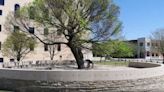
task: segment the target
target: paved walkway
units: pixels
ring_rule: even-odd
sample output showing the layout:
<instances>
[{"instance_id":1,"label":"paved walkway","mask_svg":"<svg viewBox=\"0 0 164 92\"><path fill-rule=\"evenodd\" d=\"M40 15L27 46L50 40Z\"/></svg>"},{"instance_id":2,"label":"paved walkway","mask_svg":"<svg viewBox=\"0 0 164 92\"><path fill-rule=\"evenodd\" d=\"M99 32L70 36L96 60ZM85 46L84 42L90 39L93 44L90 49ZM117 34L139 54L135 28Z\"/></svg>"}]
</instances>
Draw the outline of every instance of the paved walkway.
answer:
<instances>
[{"instance_id":1,"label":"paved walkway","mask_svg":"<svg viewBox=\"0 0 164 92\"><path fill-rule=\"evenodd\" d=\"M119 91L124 92L164 92L164 76L159 76L161 77L157 77L145 79L131 80L127 80L127 83L124 83L124 85L120 84L124 82L120 82L118 81L117 85L113 85L113 88L111 85L111 89L106 90L106 92L107 92L110 90L112 92L114 91L115 92L121 92Z\"/></svg>"},{"instance_id":2,"label":"paved walkway","mask_svg":"<svg viewBox=\"0 0 164 92\"><path fill-rule=\"evenodd\" d=\"M95 85L95 87L100 88L102 89L95 89L95 91L93 90L87 91L88 92L164 92L164 75L162 76L149 78L141 79L126 80L108 81L103 81L99 83L93 82L84 82L85 85L88 85L88 83L90 88L90 85ZM143 70L141 69L125 67L118 67L112 68L114 67L103 66L99 67L99 64L97 67L96 65L94 69L101 70L119 70L117 71L122 70ZM68 69L76 70L78 69L73 69L76 68L76 66L68 66L63 68L63 66L58 66L58 69L63 70L64 70L68 68ZM63 86L64 87L68 86L69 83L65 82L61 82L61 84L59 83L56 84L60 84L59 87ZM45 87L49 85L49 83L47 83L47 81L46 81L41 84L45 84L41 86ZM51 85L51 86L49 87L56 88L55 83L51 83L50 81ZM79 86L75 81L74 85L72 81L71 83L70 81L71 85L75 86ZM64 92L76 92L78 91L77 90L75 91L61 91ZM80 91L77 92L87 92L85 91L87 90L82 90ZM70 67L74 67L74 68L69 68ZM79 84L84 84L82 83L81 83ZM58 92L60 92L59 90ZM48 85L45 85L46 84Z\"/></svg>"}]
</instances>

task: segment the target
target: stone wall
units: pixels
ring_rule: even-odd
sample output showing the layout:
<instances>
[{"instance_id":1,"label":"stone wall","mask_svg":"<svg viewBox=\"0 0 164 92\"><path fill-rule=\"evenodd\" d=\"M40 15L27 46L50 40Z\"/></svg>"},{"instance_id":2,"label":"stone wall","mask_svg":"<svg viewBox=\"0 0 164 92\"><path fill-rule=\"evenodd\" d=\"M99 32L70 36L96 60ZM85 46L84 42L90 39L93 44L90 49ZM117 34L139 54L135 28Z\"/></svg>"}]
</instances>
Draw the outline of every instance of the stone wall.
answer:
<instances>
[{"instance_id":1,"label":"stone wall","mask_svg":"<svg viewBox=\"0 0 164 92\"><path fill-rule=\"evenodd\" d=\"M11 90L15 92L78 92L83 92L90 91L95 92L104 91L102 92L122 91L126 92L130 90L130 91L137 90L136 92L141 89L142 90L146 91L144 90L151 90L147 87L153 88L158 86L160 86L155 84L157 83L161 83L160 85L162 85L164 81L164 67L162 64L161 66L152 68L146 68L134 69L134 68L127 70L98 70L43 70L13 69L0 69L0 89L9 90ZM163 76L162 78L160 77Z\"/></svg>"},{"instance_id":2,"label":"stone wall","mask_svg":"<svg viewBox=\"0 0 164 92\"><path fill-rule=\"evenodd\" d=\"M142 68L138 69L132 68L124 70L60 70L56 69L52 70L44 70L20 69L13 69L1 68L0 71L0 78L14 79L27 80L47 81L99 81L116 80L124 80L146 78L159 76L164 75L164 66L162 65L158 67L148 68Z\"/></svg>"}]
</instances>

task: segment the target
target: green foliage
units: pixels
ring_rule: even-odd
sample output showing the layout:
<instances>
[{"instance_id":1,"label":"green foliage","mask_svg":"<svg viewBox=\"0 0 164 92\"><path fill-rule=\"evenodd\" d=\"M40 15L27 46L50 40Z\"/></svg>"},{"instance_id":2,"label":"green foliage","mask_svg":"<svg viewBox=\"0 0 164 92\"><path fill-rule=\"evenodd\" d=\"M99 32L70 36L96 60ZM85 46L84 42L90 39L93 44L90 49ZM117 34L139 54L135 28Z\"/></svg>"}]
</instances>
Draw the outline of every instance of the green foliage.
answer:
<instances>
[{"instance_id":1,"label":"green foliage","mask_svg":"<svg viewBox=\"0 0 164 92\"><path fill-rule=\"evenodd\" d=\"M36 46L36 41L32 38L29 37L25 34L21 32L17 31L16 31L12 33L7 37L7 38L5 42L3 43L3 47L2 51L4 56L8 56L6 57L17 59L15 60L19 61L28 54L31 50L32 49Z\"/></svg>"},{"instance_id":2,"label":"green foliage","mask_svg":"<svg viewBox=\"0 0 164 92\"><path fill-rule=\"evenodd\" d=\"M95 63L99 65L103 65L116 66L128 66L129 62L125 62L115 61L103 61L99 62L97 62Z\"/></svg>"},{"instance_id":3,"label":"green foliage","mask_svg":"<svg viewBox=\"0 0 164 92\"><path fill-rule=\"evenodd\" d=\"M100 56L108 56L120 58L123 57L131 57L133 56L135 51L134 50L133 46L130 44L125 42L119 41L115 40L117 41L110 41L98 44L95 44L94 48L93 46L94 50L93 48L93 53Z\"/></svg>"},{"instance_id":4,"label":"green foliage","mask_svg":"<svg viewBox=\"0 0 164 92\"><path fill-rule=\"evenodd\" d=\"M114 49L112 53L110 54L114 57L119 57L117 58L124 57L129 57L133 56L133 50L129 45L129 44L124 42L120 42L118 41L117 43L117 41L113 43L113 49Z\"/></svg>"},{"instance_id":5,"label":"green foliage","mask_svg":"<svg viewBox=\"0 0 164 92\"><path fill-rule=\"evenodd\" d=\"M60 32L67 41L68 42L58 41L60 42L52 41L50 43L49 39L43 37L41 38L36 34L30 34L32 35L39 39L42 43L49 45L60 44L66 44L71 50L74 55L78 65L78 67L84 62L80 63L79 62L83 61L83 57L82 53L81 48L90 48L92 47L85 44L91 44L97 42L105 41L109 40L112 36L114 36L121 31L121 24L119 20L118 22L119 7L115 5L112 1L113 0L35 0L33 3L29 4L29 6L22 8L21 13L20 11L21 18L16 19L17 25L21 25L20 29L21 28L25 26L24 30L29 28L27 27L29 23L24 23L29 20L27 19L34 21L40 27L55 29L51 31L51 33L55 33ZM43 33L41 32L36 32L39 33ZM84 36L87 35L86 37Z\"/></svg>"},{"instance_id":6,"label":"green foliage","mask_svg":"<svg viewBox=\"0 0 164 92\"><path fill-rule=\"evenodd\" d=\"M60 30L63 35L67 36L67 38L70 38L77 41L73 42L80 45L83 44L81 40L84 40L89 42L85 39L81 37L86 34L86 30L87 31L91 34L89 41L94 41L98 41L107 40L112 36L120 32L121 28L121 24L118 20L117 17L119 13L119 7L115 5L112 1L113 0L36 0L28 6L22 9L22 13L26 15L29 15L29 18L31 18L41 25L43 25L47 27L57 28L58 32ZM72 36L74 37L69 37Z\"/></svg>"},{"instance_id":7,"label":"green foliage","mask_svg":"<svg viewBox=\"0 0 164 92\"><path fill-rule=\"evenodd\" d=\"M44 28L44 34L46 37L49 33L49 32L48 28Z\"/></svg>"}]
</instances>

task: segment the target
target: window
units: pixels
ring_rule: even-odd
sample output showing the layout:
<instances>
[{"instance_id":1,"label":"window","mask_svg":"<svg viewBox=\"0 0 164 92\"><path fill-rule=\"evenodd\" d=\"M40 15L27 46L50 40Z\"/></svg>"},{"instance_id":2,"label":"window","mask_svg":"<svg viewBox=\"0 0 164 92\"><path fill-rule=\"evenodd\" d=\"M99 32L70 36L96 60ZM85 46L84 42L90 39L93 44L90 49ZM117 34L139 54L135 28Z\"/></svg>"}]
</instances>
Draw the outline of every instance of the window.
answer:
<instances>
[{"instance_id":1,"label":"window","mask_svg":"<svg viewBox=\"0 0 164 92\"><path fill-rule=\"evenodd\" d=\"M0 24L0 33L2 30L2 26Z\"/></svg>"},{"instance_id":2,"label":"window","mask_svg":"<svg viewBox=\"0 0 164 92\"><path fill-rule=\"evenodd\" d=\"M18 49L18 47L15 43L13 47L14 51L17 51Z\"/></svg>"},{"instance_id":3,"label":"window","mask_svg":"<svg viewBox=\"0 0 164 92\"><path fill-rule=\"evenodd\" d=\"M34 19L35 17L35 11L34 7L31 6L28 11L30 19Z\"/></svg>"},{"instance_id":4,"label":"window","mask_svg":"<svg viewBox=\"0 0 164 92\"><path fill-rule=\"evenodd\" d=\"M57 30L57 35L60 36L61 36L62 32L61 34L61 30Z\"/></svg>"},{"instance_id":5,"label":"window","mask_svg":"<svg viewBox=\"0 0 164 92\"><path fill-rule=\"evenodd\" d=\"M18 26L14 26L14 32L19 31L19 27Z\"/></svg>"},{"instance_id":6,"label":"window","mask_svg":"<svg viewBox=\"0 0 164 92\"><path fill-rule=\"evenodd\" d=\"M0 43L0 51L1 49L1 41Z\"/></svg>"},{"instance_id":7,"label":"window","mask_svg":"<svg viewBox=\"0 0 164 92\"><path fill-rule=\"evenodd\" d=\"M0 15L2 15L2 10L0 10Z\"/></svg>"},{"instance_id":8,"label":"window","mask_svg":"<svg viewBox=\"0 0 164 92\"><path fill-rule=\"evenodd\" d=\"M157 58L158 57L158 53L156 53Z\"/></svg>"},{"instance_id":9,"label":"window","mask_svg":"<svg viewBox=\"0 0 164 92\"><path fill-rule=\"evenodd\" d=\"M34 47L30 47L30 51L34 51Z\"/></svg>"},{"instance_id":10,"label":"window","mask_svg":"<svg viewBox=\"0 0 164 92\"><path fill-rule=\"evenodd\" d=\"M34 34L34 27L30 27L29 29L29 33Z\"/></svg>"},{"instance_id":11,"label":"window","mask_svg":"<svg viewBox=\"0 0 164 92\"><path fill-rule=\"evenodd\" d=\"M48 51L48 45L44 44L44 51Z\"/></svg>"},{"instance_id":12,"label":"window","mask_svg":"<svg viewBox=\"0 0 164 92\"><path fill-rule=\"evenodd\" d=\"M48 35L49 31L48 33L48 28L44 28L44 35Z\"/></svg>"},{"instance_id":13,"label":"window","mask_svg":"<svg viewBox=\"0 0 164 92\"><path fill-rule=\"evenodd\" d=\"M156 56L154 55L156 54L152 53L152 57Z\"/></svg>"},{"instance_id":14,"label":"window","mask_svg":"<svg viewBox=\"0 0 164 92\"><path fill-rule=\"evenodd\" d=\"M4 61L3 58L0 58L0 62L3 62Z\"/></svg>"},{"instance_id":15,"label":"window","mask_svg":"<svg viewBox=\"0 0 164 92\"><path fill-rule=\"evenodd\" d=\"M150 43L147 43L147 46L150 46Z\"/></svg>"},{"instance_id":16,"label":"window","mask_svg":"<svg viewBox=\"0 0 164 92\"><path fill-rule=\"evenodd\" d=\"M140 46L143 46L143 43L140 43Z\"/></svg>"},{"instance_id":17,"label":"window","mask_svg":"<svg viewBox=\"0 0 164 92\"><path fill-rule=\"evenodd\" d=\"M30 44L30 51L34 51L34 45L32 44Z\"/></svg>"},{"instance_id":18,"label":"window","mask_svg":"<svg viewBox=\"0 0 164 92\"><path fill-rule=\"evenodd\" d=\"M44 12L43 15L44 18L49 18L49 10L46 8L45 7L42 11Z\"/></svg>"},{"instance_id":19,"label":"window","mask_svg":"<svg viewBox=\"0 0 164 92\"><path fill-rule=\"evenodd\" d=\"M20 9L20 5L19 4L15 4L15 6L14 10L17 11Z\"/></svg>"},{"instance_id":20,"label":"window","mask_svg":"<svg viewBox=\"0 0 164 92\"><path fill-rule=\"evenodd\" d=\"M150 56L150 52L148 50L147 52L147 56Z\"/></svg>"},{"instance_id":21,"label":"window","mask_svg":"<svg viewBox=\"0 0 164 92\"><path fill-rule=\"evenodd\" d=\"M14 59L12 58L11 57L10 62L14 62Z\"/></svg>"},{"instance_id":22,"label":"window","mask_svg":"<svg viewBox=\"0 0 164 92\"><path fill-rule=\"evenodd\" d=\"M58 44L57 46L57 50L60 51L61 51L61 44Z\"/></svg>"},{"instance_id":23,"label":"window","mask_svg":"<svg viewBox=\"0 0 164 92\"><path fill-rule=\"evenodd\" d=\"M4 5L4 0L0 0L0 5Z\"/></svg>"}]
</instances>

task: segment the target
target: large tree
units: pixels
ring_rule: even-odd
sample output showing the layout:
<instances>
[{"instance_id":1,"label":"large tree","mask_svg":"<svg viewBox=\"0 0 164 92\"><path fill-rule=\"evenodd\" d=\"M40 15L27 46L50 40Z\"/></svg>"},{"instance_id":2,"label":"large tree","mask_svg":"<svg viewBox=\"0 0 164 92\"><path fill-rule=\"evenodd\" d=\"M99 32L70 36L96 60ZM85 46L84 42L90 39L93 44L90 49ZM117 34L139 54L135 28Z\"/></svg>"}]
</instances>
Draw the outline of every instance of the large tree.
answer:
<instances>
[{"instance_id":1,"label":"large tree","mask_svg":"<svg viewBox=\"0 0 164 92\"><path fill-rule=\"evenodd\" d=\"M17 31L12 33L7 37L7 38L3 44L2 52L4 56L8 56L7 57L16 59L18 62L19 64L19 61L23 59L29 52L30 54L30 51L32 51L36 45L36 41L32 38L29 37L25 34L21 32Z\"/></svg>"},{"instance_id":2,"label":"large tree","mask_svg":"<svg viewBox=\"0 0 164 92\"><path fill-rule=\"evenodd\" d=\"M90 49L92 43L96 42L105 41L106 41L112 37L112 36L120 31L121 25L117 18L119 13L119 7L115 5L112 1L113 0L35 0L35 1L26 7L21 10L21 12L15 14L14 18L7 19L9 20L11 24L15 24L21 28L26 32L30 29L29 25L31 25L31 21L35 22L38 26L44 27L53 28L52 32L56 32L61 34L66 40L67 41L51 41L50 43L49 39L43 39L46 37L40 37L40 35L36 34L30 34L34 36L43 43L49 45L60 44L64 44L68 46L72 52L76 60L78 66L78 70L84 68L84 64L83 57L82 49L85 48ZM42 31L38 29L38 33Z\"/></svg>"}]
</instances>

